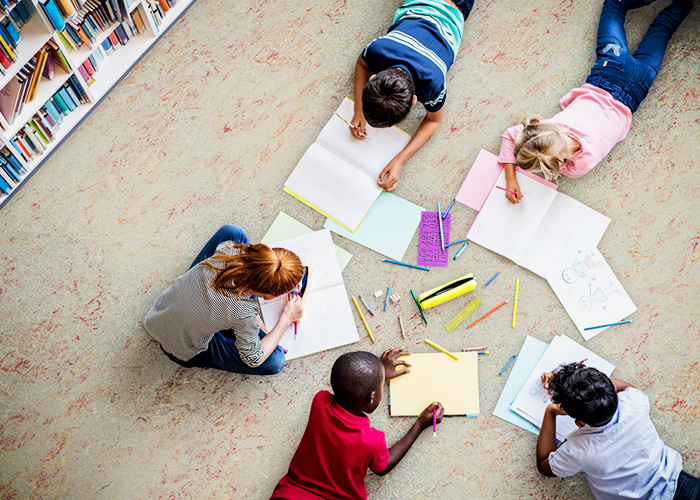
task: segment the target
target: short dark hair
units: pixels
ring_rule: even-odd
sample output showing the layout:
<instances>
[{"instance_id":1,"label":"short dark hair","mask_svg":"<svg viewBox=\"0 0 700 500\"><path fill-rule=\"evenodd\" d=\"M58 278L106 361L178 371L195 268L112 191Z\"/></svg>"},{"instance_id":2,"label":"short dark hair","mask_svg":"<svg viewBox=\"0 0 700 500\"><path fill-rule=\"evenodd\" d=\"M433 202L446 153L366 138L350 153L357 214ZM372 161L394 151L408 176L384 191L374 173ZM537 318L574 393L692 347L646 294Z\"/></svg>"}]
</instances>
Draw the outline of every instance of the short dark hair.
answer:
<instances>
[{"instance_id":1,"label":"short dark hair","mask_svg":"<svg viewBox=\"0 0 700 500\"><path fill-rule=\"evenodd\" d=\"M401 68L393 67L377 73L366 85L363 90L362 97L363 110L365 118L368 124L376 128L387 128L399 123L407 117L413 104L413 99L415 92L414 82L409 72Z\"/></svg>"},{"instance_id":2,"label":"short dark hair","mask_svg":"<svg viewBox=\"0 0 700 500\"><path fill-rule=\"evenodd\" d=\"M331 385L337 401L344 408L352 408L367 398L372 392L377 390L382 383L384 370L382 363L375 355L368 352L359 351L343 354L337 359L332 368L331 377Z\"/></svg>"},{"instance_id":3,"label":"short dark hair","mask_svg":"<svg viewBox=\"0 0 700 500\"><path fill-rule=\"evenodd\" d=\"M560 404L562 409L571 417L580 420L593 427L603 426L611 421L618 407L618 396L614 385L609 377L595 368L587 367L579 362L560 366L556 370L553 378L549 383L549 392L554 403Z\"/></svg>"}]
</instances>

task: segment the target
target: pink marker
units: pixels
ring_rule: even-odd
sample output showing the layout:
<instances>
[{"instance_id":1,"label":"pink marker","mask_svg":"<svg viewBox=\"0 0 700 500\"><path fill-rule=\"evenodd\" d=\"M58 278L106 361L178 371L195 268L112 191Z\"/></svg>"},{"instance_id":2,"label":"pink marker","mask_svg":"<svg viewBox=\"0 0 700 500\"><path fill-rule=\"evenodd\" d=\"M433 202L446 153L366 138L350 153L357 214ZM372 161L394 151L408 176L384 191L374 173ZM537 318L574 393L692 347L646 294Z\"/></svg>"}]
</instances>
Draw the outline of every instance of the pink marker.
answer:
<instances>
[{"instance_id":1,"label":"pink marker","mask_svg":"<svg viewBox=\"0 0 700 500\"><path fill-rule=\"evenodd\" d=\"M513 194L517 196L517 194L513 191L507 189L499 186L494 186L497 188L507 192ZM524 197L522 194L521 197Z\"/></svg>"},{"instance_id":2,"label":"pink marker","mask_svg":"<svg viewBox=\"0 0 700 500\"><path fill-rule=\"evenodd\" d=\"M436 436L436 407L435 405L433 412L433 432L435 438ZM434 400L434 404L436 404L435 402Z\"/></svg>"}]
</instances>

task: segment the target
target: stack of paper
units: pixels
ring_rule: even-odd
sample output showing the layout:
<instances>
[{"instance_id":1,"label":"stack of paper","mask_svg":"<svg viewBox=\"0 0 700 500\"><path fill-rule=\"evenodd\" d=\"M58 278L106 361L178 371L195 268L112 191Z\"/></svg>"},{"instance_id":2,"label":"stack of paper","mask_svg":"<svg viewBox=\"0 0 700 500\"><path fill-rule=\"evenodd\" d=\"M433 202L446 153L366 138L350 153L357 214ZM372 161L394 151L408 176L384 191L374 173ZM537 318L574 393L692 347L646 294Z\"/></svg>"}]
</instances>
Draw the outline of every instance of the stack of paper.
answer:
<instances>
[{"instance_id":1,"label":"stack of paper","mask_svg":"<svg viewBox=\"0 0 700 500\"><path fill-rule=\"evenodd\" d=\"M272 246L288 249L298 255L304 265L311 266L315 270L306 291L307 297L303 318L298 324L298 334L295 339L293 326L288 327L280 343L287 349L286 359L289 360L359 341L348 298L329 231L324 230L276 243ZM268 331L275 327L287 302L287 296L281 296L271 301L261 300L261 307L265 324Z\"/></svg>"},{"instance_id":2,"label":"stack of paper","mask_svg":"<svg viewBox=\"0 0 700 500\"><path fill-rule=\"evenodd\" d=\"M540 342L528 337L521 351L522 358L517 360L494 414L521 427L534 432L530 426L521 425L520 421L503 410L508 398L515 392L516 386L520 388L509 406L510 410L526 421L534 425L539 431L546 408L552 402L549 393L542 386L541 377L543 373L551 372L561 365L584 360L587 367L593 367L610 376L616 367L564 335L560 335L554 338L550 345L542 352L543 347ZM573 418L566 416L558 416L556 425L557 439L562 442L571 432L577 429ZM533 369L528 372L529 368L538 357Z\"/></svg>"},{"instance_id":3,"label":"stack of paper","mask_svg":"<svg viewBox=\"0 0 700 500\"><path fill-rule=\"evenodd\" d=\"M459 358L458 362L442 353L413 354L404 358L411 364L410 372L390 381L389 403L391 416L417 416L434 401L442 402L445 415L471 415L479 413L479 398L477 362L478 356L475 352L452 353Z\"/></svg>"}]
</instances>

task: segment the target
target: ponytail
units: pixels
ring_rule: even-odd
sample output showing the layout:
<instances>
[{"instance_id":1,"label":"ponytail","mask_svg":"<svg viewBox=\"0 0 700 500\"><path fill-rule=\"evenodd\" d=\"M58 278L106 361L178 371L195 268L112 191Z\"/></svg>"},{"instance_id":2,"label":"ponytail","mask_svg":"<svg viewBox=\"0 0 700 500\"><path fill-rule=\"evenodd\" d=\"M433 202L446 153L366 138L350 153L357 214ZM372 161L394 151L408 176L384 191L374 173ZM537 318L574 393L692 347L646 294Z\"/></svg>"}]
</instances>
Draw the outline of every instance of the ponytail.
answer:
<instances>
[{"instance_id":1,"label":"ponytail","mask_svg":"<svg viewBox=\"0 0 700 500\"><path fill-rule=\"evenodd\" d=\"M552 181L557 179L561 174L562 165L566 168L560 158L565 157L567 150L566 140L561 136L561 129L558 125L551 123L542 123L538 118L529 118L522 123L524 128L516 137L514 144L514 152L517 164L525 171L541 171L547 180Z\"/></svg>"},{"instance_id":2,"label":"ponytail","mask_svg":"<svg viewBox=\"0 0 700 500\"><path fill-rule=\"evenodd\" d=\"M212 269L216 275L211 285L214 290L226 296L232 296L237 290L239 298L243 291L278 296L292 291L301 280L303 276L304 268L298 256L291 251L281 248L271 248L264 244L235 244L231 246L241 251L237 254L230 254L219 252L201 263Z\"/></svg>"}]
</instances>

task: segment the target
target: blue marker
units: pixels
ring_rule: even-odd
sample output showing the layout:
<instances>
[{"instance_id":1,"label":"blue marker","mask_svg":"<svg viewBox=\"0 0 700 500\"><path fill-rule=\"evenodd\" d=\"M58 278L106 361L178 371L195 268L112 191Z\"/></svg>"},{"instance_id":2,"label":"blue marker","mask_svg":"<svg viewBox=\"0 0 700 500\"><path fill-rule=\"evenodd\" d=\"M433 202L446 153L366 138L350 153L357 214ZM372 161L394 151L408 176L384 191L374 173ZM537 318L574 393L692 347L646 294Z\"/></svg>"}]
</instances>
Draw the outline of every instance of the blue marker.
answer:
<instances>
[{"instance_id":1,"label":"blue marker","mask_svg":"<svg viewBox=\"0 0 700 500\"><path fill-rule=\"evenodd\" d=\"M454 198L448 207L448 208L441 217L443 219L445 219L450 210L454 204L455 203L455 199Z\"/></svg>"},{"instance_id":2,"label":"blue marker","mask_svg":"<svg viewBox=\"0 0 700 500\"><path fill-rule=\"evenodd\" d=\"M467 239L462 239L452 242L449 243L445 245L445 248L458 244L462 243L467 242Z\"/></svg>"},{"instance_id":3,"label":"blue marker","mask_svg":"<svg viewBox=\"0 0 700 500\"><path fill-rule=\"evenodd\" d=\"M503 369L499 372L499 376L501 376L506 370L516 357L514 354L506 364Z\"/></svg>"},{"instance_id":4,"label":"blue marker","mask_svg":"<svg viewBox=\"0 0 700 500\"><path fill-rule=\"evenodd\" d=\"M466 417L473 418L477 418L478 416L478 414L466 414Z\"/></svg>"},{"instance_id":5,"label":"blue marker","mask_svg":"<svg viewBox=\"0 0 700 500\"><path fill-rule=\"evenodd\" d=\"M385 300L384 309L382 310L386 311L387 309L388 301L389 299L391 286L389 286L387 292Z\"/></svg>"},{"instance_id":6,"label":"blue marker","mask_svg":"<svg viewBox=\"0 0 700 500\"><path fill-rule=\"evenodd\" d=\"M368 304L366 302L362 296L363 295L359 295L359 297L362 302L365 306L370 314L373 316L375 316L374 315Z\"/></svg>"},{"instance_id":7,"label":"blue marker","mask_svg":"<svg viewBox=\"0 0 700 500\"><path fill-rule=\"evenodd\" d=\"M453 260L457 260L457 259L466 248L468 247L469 243L468 241L464 243L464 244L453 258Z\"/></svg>"}]
</instances>

